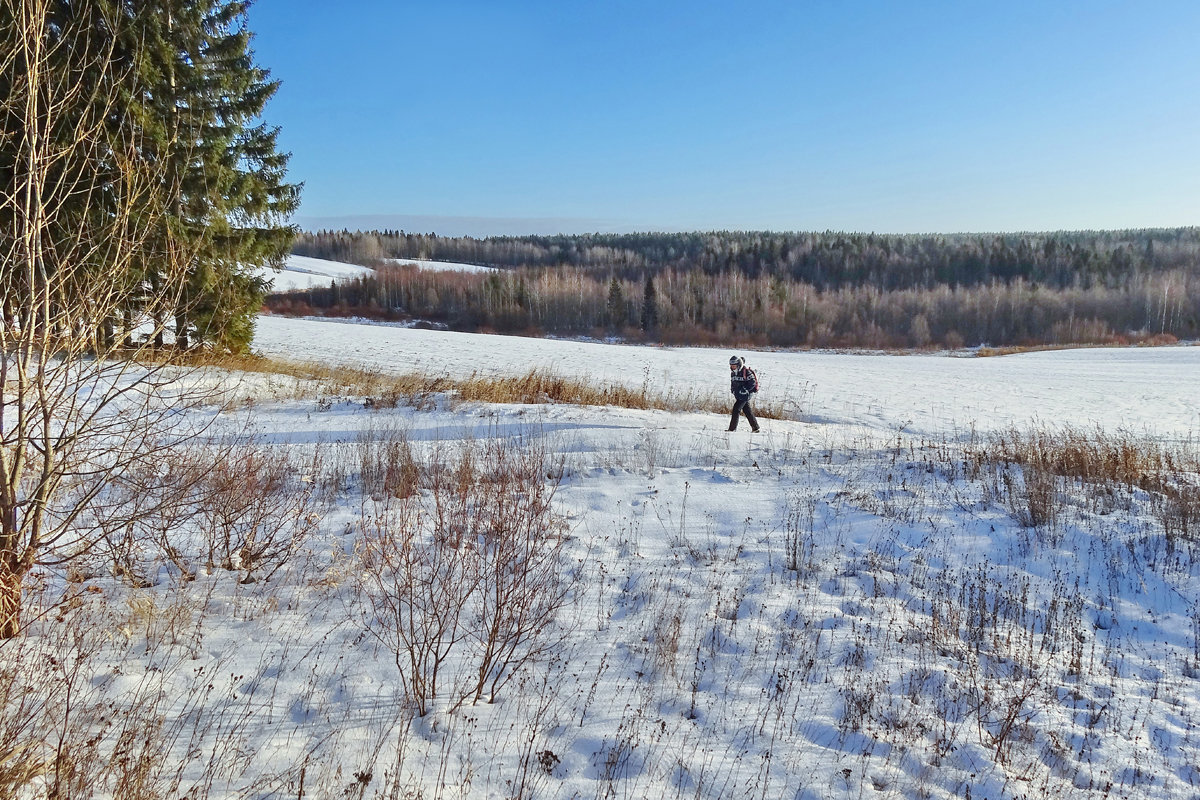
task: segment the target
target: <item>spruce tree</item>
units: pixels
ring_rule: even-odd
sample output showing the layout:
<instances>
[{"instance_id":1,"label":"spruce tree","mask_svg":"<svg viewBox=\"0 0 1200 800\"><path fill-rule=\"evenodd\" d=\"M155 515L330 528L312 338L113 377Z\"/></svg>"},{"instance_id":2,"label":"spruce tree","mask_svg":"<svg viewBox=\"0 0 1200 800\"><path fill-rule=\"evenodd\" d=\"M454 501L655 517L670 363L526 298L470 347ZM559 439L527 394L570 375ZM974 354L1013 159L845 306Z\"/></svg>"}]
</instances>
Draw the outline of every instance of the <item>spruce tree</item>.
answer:
<instances>
[{"instance_id":1,"label":"spruce tree","mask_svg":"<svg viewBox=\"0 0 1200 800\"><path fill-rule=\"evenodd\" d=\"M246 18L248 3L235 0L164 0L156 5L145 54L139 63L144 82L145 144L170 166L173 201L162 235L165 249L190 261L191 267L176 315L175 332L180 347L201 343L234 352L246 349L253 335L253 318L261 305L267 285L259 276L261 266L281 264L297 232L285 220L298 205L300 185L285 182L289 154L278 151L278 129L257 121L280 84L255 63Z\"/></svg>"},{"instance_id":2,"label":"spruce tree","mask_svg":"<svg viewBox=\"0 0 1200 800\"><path fill-rule=\"evenodd\" d=\"M610 327L615 331L619 330L625 323L626 309L622 288L615 274L610 281L607 307Z\"/></svg>"},{"instance_id":3,"label":"spruce tree","mask_svg":"<svg viewBox=\"0 0 1200 800\"><path fill-rule=\"evenodd\" d=\"M651 334L657 326L658 318L657 298L652 275L647 275L644 288L641 326L643 331Z\"/></svg>"}]
</instances>

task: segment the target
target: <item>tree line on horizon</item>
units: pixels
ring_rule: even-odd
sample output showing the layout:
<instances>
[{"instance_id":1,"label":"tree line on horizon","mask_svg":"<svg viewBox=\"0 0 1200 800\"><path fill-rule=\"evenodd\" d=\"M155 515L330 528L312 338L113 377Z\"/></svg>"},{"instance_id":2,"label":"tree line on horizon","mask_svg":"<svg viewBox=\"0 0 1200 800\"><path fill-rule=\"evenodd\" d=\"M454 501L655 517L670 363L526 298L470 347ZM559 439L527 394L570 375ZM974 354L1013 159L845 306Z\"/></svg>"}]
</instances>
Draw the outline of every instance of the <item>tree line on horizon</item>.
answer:
<instances>
[{"instance_id":1,"label":"tree line on horizon","mask_svg":"<svg viewBox=\"0 0 1200 800\"><path fill-rule=\"evenodd\" d=\"M1200 227L1187 228L983 234L891 234L824 232L713 231L707 232L561 235L554 236L450 237L393 230L371 231L326 230L299 233L291 249L296 254L373 266L390 259L424 259L511 268L573 266L588 273L629 280L667 269L714 274L736 272L752 279L764 275L806 283L821 290L870 285L886 290L959 286L1020 279L1051 288L1117 286L1143 273L1177 269L1200 269Z\"/></svg>"},{"instance_id":2,"label":"tree line on horizon","mask_svg":"<svg viewBox=\"0 0 1200 800\"><path fill-rule=\"evenodd\" d=\"M1200 337L1200 228L942 236L740 232L468 238L388 231L323 231L299 234L293 253L375 266L375 273L325 287L269 297L267 307L276 313L350 315L440 323L454 329L530 334L611 336L676 344L735 344L790 347L944 347L1118 342ZM457 261L509 268L488 275L421 270L389 260L406 258Z\"/></svg>"}]
</instances>

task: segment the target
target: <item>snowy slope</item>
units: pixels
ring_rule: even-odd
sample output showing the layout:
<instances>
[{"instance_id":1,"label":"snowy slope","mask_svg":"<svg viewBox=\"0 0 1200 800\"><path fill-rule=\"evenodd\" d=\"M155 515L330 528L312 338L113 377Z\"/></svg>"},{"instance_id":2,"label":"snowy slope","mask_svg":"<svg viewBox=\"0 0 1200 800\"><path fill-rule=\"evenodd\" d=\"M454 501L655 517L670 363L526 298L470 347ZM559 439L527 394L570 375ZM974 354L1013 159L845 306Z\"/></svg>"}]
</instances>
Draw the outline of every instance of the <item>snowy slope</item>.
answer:
<instances>
[{"instance_id":1,"label":"snowy slope","mask_svg":"<svg viewBox=\"0 0 1200 800\"><path fill-rule=\"evenodd\" d=\"M1144 496L1122 511L1090 512L1082 499L1053 528L1023 528L986 482L953 477L954 460L929 461L942 444L906 434L873 435L856 425L768 421L763 435L724 433L722 416L553 406L364 410L359 402L261 402L251 421L266 439L308 452L321 440L360 453L362 441L396 425L419 451L452 453L465 442L518 437L564 455L566 469L556 506L569 525L568 559L579 581L560 619L565 640L490 705L441 706L415 721L398 695L397 665L354 623L353 554L364 512L350 496L327 513L318 563L339 576L309 588L299 573L259 592L288 592L279 612L255 611L258 602L219 574L197 582L194 594L210 592L243 623L210 622L202 663L219 662L261 706L251 741L265 764L305 764L308 786L331 786L352 767L384 797L386 768L409 794L504 798L520 785L530 797L897 798L1026 797L1194 797L1200 775L1191 765L1200 754L1200 690L1192 666L1192 617L1200 591L1200 547L1168 554ZM459 681L472 667L452 660L445 669Z\"/></svg>"},{"instance_id":2,"label":"snowy slope","mask_svg":"<svg viewBox=\"0 0 1200 800\"><path fill-rule=\"evenodd\" d=\"M278 272L266 268L262 274L271 281L271 290L278 292L321 286L327 287L332 281L355 277L372 272L369 268L358 265L290 254L286 258L285 267Z\"/></svg>"},{"instance_id":3,"label":"snowy slope","mask_svg":"<svg viewBox=\"0 0 1200 800\"><path fill-rule=\"evenodd\" d=\"M281 292L320 286L328 286L331 281L341 280L370 273L370 268L358 265L304 256L288 254L283 270L264 269L262 273L271 283L271 291ZM414 264L422 269L473 272L494 272L494 268L467 264L410 259L391 259L396 264Z\"/></svg>"},{"instance_id":4,"label":"snowy slope","mask_svg":"<svg viewBox=\"0 0 1200 800\"><path fill-rule=\"evenodd\" d=\"M494 272L497 268L464 263L401 258L387 260L400 265L411 264L417 266L421 269L434 271L479 272Z\"/></svg>"}]
</instances>

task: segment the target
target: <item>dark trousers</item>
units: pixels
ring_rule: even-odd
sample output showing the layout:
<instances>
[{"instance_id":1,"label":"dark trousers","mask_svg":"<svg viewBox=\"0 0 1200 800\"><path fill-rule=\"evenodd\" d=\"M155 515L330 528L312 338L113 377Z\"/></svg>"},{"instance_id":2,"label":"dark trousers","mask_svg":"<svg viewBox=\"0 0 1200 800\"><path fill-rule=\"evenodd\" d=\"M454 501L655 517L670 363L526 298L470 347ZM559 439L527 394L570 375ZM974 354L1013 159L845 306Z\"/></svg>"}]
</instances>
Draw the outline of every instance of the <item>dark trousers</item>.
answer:
<instances>
[{"instance_id":1,"label":"dark trousers","mask_svg":"<svg viewBox=\"0 0 1200 800\"><path fill-rule=\"evenodd\" d=\"M742 397L736 397L731 416L730 424L728 430L733 431L737 429L740 413L744 413L748 422L753 430L757 431L759 427L757 420L749 404L750 396L749 395Z\"/></svg>"}]
</instances>

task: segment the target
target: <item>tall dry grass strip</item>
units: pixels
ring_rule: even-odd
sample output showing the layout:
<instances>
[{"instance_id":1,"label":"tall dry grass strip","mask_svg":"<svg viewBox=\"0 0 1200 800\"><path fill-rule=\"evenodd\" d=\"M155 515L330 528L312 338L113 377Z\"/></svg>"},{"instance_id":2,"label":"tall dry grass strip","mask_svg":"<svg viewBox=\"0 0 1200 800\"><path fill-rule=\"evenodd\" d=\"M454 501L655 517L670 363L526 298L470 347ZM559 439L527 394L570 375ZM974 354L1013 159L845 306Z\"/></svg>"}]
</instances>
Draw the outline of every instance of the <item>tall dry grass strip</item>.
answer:
<instances>
[{"instance_id":1,"label":"tall dry grass strip","mask_svg":"<svg viewBox=\"0 0 1200 800\"><path fill-rule=\"evenodd\" d=\"M644 386L633 388L612 382L600 383L558 375L546 370L532 370L520 376L487 376L475 374L463 379L414 373L390 374L361 368L249 356L229 357L204 357L203 364L215 368L263 374L290 376L316 385L323 392L362 397L369 407L386 408L401 406L426 407L438 396L462 402L612 406L629 409L728 413L730 404L725 395L717 392L702 394L692 390L655 392ZM789 415L781 401L755 401L756 416L771 419L788 419Z\"/></svg>"}]
</instances>

